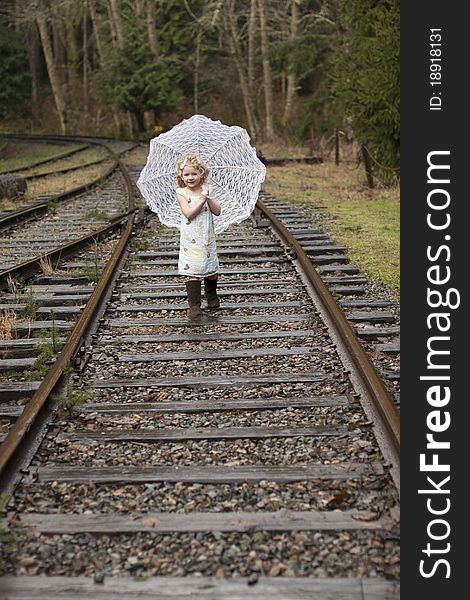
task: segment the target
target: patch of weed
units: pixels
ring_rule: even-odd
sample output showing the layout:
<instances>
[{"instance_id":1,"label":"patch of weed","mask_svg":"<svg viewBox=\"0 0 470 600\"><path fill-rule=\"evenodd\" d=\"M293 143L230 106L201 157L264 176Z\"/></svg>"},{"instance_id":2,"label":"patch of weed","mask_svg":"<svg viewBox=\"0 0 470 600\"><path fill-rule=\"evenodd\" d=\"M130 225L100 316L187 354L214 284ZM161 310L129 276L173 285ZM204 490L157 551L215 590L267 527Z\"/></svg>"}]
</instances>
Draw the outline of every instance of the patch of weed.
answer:
<instances>
[{"instance_id":1,"label":"patch of weed","mask_svg":"<svg viewBox=\"0 0 470 600\"><path fill-rule=\"evenodd\" d=\"M91 210L86 214L86 218L94 219L98 220L107 221L110 219L109 213L107 211L103 210L99 210L98 208L95 208Z\"/></svg>"}]
</instances>

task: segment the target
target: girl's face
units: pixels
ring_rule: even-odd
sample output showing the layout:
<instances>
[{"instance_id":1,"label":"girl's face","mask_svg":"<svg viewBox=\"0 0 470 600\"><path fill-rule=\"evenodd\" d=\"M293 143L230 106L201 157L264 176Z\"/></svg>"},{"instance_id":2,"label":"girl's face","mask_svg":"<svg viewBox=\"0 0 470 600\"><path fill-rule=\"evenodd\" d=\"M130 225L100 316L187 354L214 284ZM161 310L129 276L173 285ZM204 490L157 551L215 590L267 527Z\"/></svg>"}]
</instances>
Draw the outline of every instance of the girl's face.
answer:
<instances>
[{"instance_id":1,"label":"girl's face","mask_svg":"<svg viewBox=\"0 0 470 600\"><path fill-rule=\"evenodd\" d=\"M194 166L188 164L183 168L182 177L183 181L188 188L196 188L200 186L201 180L201 176Z\"/></svg>"}]
</instances>

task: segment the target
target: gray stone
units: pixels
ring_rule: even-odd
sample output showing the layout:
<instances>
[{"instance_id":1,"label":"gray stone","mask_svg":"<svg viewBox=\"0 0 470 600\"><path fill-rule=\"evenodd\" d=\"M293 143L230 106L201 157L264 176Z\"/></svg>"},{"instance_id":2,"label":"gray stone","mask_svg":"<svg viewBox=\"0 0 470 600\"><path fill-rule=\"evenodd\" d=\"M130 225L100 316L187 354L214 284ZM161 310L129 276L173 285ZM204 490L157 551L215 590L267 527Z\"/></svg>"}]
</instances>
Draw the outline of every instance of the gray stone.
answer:
<instances>
[{"instance_id":1,"label":"gray stone","mask_svg":"<svg viewBox=\"0 0 470 600\"><path fill-rule=\"evenodd\" d=\"M8 174L0 175L0 198L14 199L20 196L25 194L27 188L27 184L25 179L15 174L6 173Z\"/></svg>"}]
</instances>

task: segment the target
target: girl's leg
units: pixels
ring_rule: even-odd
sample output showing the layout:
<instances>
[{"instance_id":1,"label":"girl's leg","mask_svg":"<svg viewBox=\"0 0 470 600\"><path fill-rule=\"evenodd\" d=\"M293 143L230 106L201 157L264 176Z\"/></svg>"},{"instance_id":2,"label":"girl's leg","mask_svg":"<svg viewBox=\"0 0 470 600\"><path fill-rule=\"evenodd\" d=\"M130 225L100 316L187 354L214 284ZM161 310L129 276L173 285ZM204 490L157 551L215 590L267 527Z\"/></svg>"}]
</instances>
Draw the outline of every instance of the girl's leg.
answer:
<instances>
[{"instance_id":1,"label":"girl's leg","mask_svg":"<svg viewBox=\"0 0 470 600\"><path fill-rule=\"evenodd\" d=\"M201 280L197 279L190 279L186 281L186 288L188 300L189 308L187 312L188 319L193 319L198 318L202 315L201 306Z\"/></svg>"},{"instance_id":2,"label":"girl's leg","mask_svg":"<svg viewBox=\"0 0 470 600\"><path fill-rule=\"evenodd\" d=\"M218 274L217 274L204 278L204 287L207 304L209 309L218 309L220 306L220 301L217 295L217 290Z\"/></svg>"}]
</instances>

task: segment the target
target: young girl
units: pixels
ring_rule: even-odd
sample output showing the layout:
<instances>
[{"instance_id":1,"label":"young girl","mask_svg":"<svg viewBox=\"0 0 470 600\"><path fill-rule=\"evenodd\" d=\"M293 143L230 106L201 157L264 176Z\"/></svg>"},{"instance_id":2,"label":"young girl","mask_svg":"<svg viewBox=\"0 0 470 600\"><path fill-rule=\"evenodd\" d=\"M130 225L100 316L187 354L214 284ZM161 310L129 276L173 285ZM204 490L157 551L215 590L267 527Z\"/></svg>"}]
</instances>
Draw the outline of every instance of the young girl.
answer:
<instances>
[{"instance_id":1,"label":"young girl","mask_svg":"<svg viewBox=\"0 0 470 600\"><path fill-rule=\"evenodd\" d=\"M215 309L219 308L220 304L216 291L217 285L219 264L217 255L215 234L212 215L220 216L221 210L220 204L214 199L209 197L207 188L203 185L208 175L208 169L195 154L184 154L177 163L176 180L177 186L176 195L182 214L180 236L180 245L178 269L179 273L187 277L186 286L189 307L188 314L189 319L199 318L201 314L201 282L204 278L204 287L208 308Z\"/></svg>"}]
</instances>

